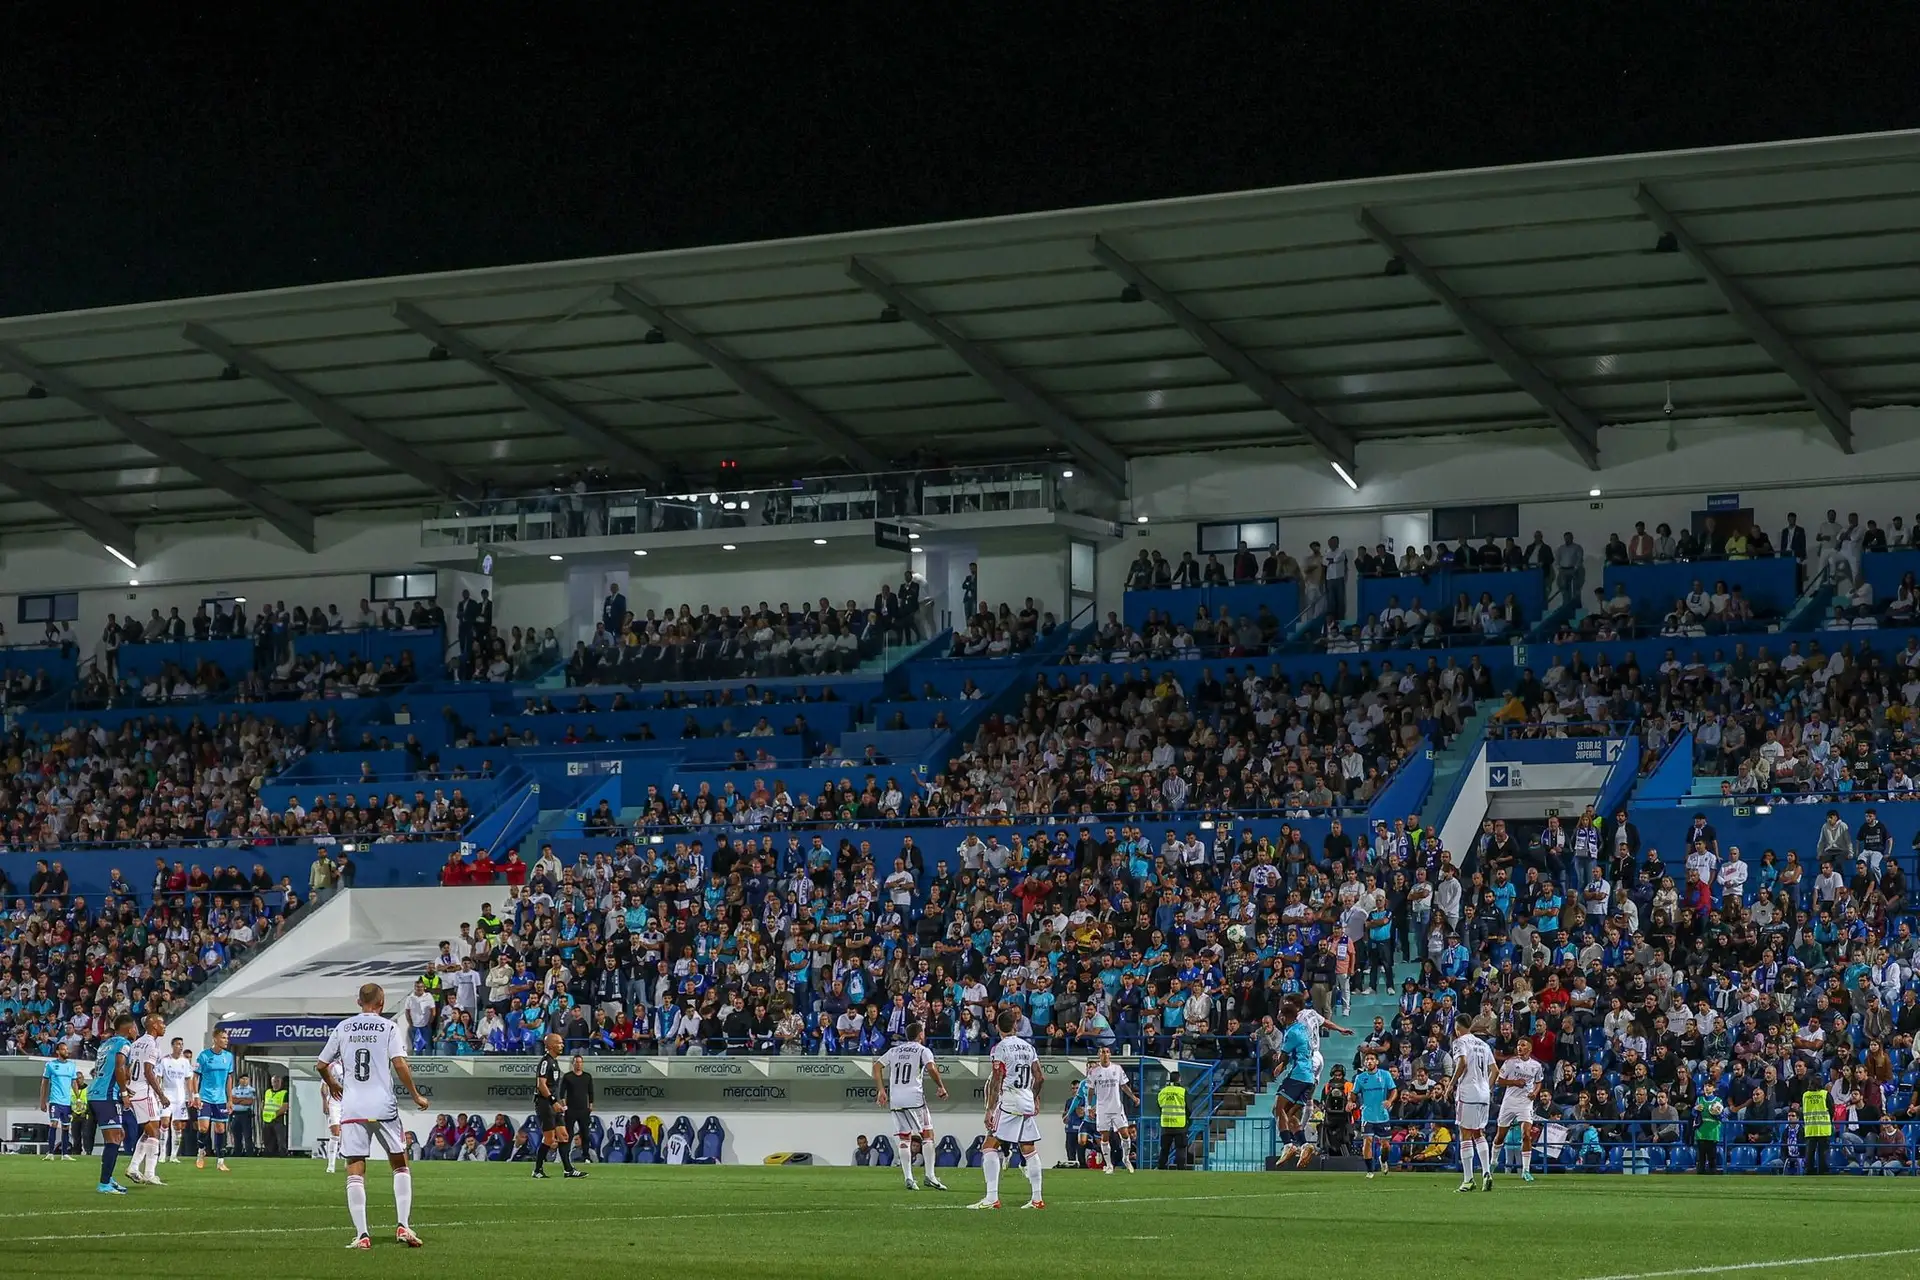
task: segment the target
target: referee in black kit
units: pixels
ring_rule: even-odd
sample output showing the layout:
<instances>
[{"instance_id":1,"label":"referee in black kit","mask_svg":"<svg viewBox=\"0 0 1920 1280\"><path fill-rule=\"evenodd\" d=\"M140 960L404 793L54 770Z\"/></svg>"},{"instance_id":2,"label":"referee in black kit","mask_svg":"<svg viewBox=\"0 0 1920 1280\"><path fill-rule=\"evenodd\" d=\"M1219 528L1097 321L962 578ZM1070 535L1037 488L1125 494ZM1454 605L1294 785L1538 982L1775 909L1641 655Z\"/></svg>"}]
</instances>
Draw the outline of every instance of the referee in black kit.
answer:
<instances>
[{"instance_id":1,"label":"referee in black kit","mask_svg":"<svg viewBox=\"0 0 1920 1280\"><path fill-rule=\"evenodd\" d=\"M585 1177L586 1173L574 1169L571 1159L565 1100L561 1088L562 1075L558 1057L564 1046L563 1036L550 1032L543 1040L543 1054L535 1071L535 1117L541 1131L540 1145L536 1148L532 1178L546 1179L545 1164L550 1152L557 1150L567 1179Z\"/></svg>"},{"instance_id":2,"label":"referee in black kit","mask_svg":"<svg viewBox=\"0 0 1920 1280\"><path fill-rule=\"evenodd\" d=\"M590 1146L590 1127L594 1109L594 1078L585 1068L583 1055L575 1054L571 1062L571 1070L561 1077L560 1098L564 1106L566 1124L573 1141L578 1142L583 1163L594 1158Z\"/></svg>"}]
</instances>

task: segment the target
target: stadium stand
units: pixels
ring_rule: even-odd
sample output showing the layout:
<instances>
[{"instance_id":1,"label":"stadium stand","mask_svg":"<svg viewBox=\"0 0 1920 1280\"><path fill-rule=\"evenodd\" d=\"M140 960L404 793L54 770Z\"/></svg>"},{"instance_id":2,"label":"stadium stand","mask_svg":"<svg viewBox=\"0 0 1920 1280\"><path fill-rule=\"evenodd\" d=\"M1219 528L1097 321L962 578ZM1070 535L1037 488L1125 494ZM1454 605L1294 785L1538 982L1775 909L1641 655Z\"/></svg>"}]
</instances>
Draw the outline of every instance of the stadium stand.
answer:
<instances>
[{"instance_id":1,"label":"stadium stand","mask_svg":"<svg viewBox=\"0 0 1920 1280\"><path fill-rule=\"evenodd\" d=\"M1237 1103L1195 1113L1211 1167L1259 1167L1280 1148L1269 1106L1289 1000L1356 1025L1318 1081L1322 1144L1341 1146L1361 1052L1376 1052L1400 1082L1392 1158L1412 1168L1458 1160L1444 1082L1454 1036L1479 1016L1503 1059L1525 1039L1548 1071L1538 1168L1636 1173L1697 1168L1911 1172L1920 1131L1920 951L1911 891L1920 844L1920 520L1891 514L1920 467L1914 412L1890 397L1920 360L1910 325L1855 290L1874 264L1807 265L1827 169L1898 187L1912 176L1860 140L1843 149L1596 168L1541 196L1478 174L1389 212L1475 290L1608 425L1606 446L1495 363L1372 241L1355 248L1352 209L1274 203L1137 214L1170 263L1249 281L1215 293L1223 328L1284 353L1334 434L1309 441L1143 310L1056 290L1094 268L1055 256L1101 226L946 241L981 331L1025 346L1017 367L1094 437L1043 431L996 400L956 401L944 356L870 350L875 329L789 323L756 289L767 260L687 268L684 289L851 421L885 420L875 437L957 439L964 456L893 472L740 414L618 424L674 443L678 492L640 491L650 457L567 456L567 478L520 496L461 489L427 519L357 513L362 481L304 480L277 457L260 468L340 520L327 539L270 522L261 537L184 533L126 585L9 549L16 625L40 640L0 655L8 722L0 789L0 1049L92 1048L114 1008L180 1010L344 885L494 888L496 908L418 966L430 1002L419 1045L441 1055L525 1054L550 1030L587 1055L873 1055L921 1020L940 1054L984 1054L1007 1007L1045 1052L1116 1051L1208 1061ZM1819 300L1795 316L1860 396L1846 436L1730 320L1635 307L1682 263L1634 230L1634 210L1586 211L1654 173L1701 185L1703 217L1791 221L1718 232ZM533 411L508 388L447 392L428 380L453 352L396 332L379 282L354 288L378 327L328 339L380 352L332 376L370 417L389 393L420 401L381 429ZM179 345L182 308L99 332L55 318L13 336L49 351L82 339L101 385ZM469 329L625 324L596 302L560 321L472 279L419 296ZM450 1113L432 1128L423 1159L524 1158L524 1118ZM624 1161L708 1150L704 1124L613 1116L591 1145ZM317 369L332 357L276 327L297 301L222 303L221 324ZM659 377L659 414L712 388L625 362L644 330L600 342L608 376ZM1683 411L1675 422L1619 353L1657 352ZM1115 361L1180 361L1151 413ZM247 502L186 476L182 509L246 515ZM845 304L843 275L815 288L797 262L792 307ZM1147 317L1124 357L1101 354L1125 316ZM1273 228L1338 215L1307 249ZM758 489L711 456L742 441ZM198 367L168 385L185 402L215 380ZM531 274L550 294L607 280ZM25 398L16 430L60 429ZM396 503L443 490L391 476ZM1635 423L1672 441L1641 451Z\"/></svg>"}]
</instances>

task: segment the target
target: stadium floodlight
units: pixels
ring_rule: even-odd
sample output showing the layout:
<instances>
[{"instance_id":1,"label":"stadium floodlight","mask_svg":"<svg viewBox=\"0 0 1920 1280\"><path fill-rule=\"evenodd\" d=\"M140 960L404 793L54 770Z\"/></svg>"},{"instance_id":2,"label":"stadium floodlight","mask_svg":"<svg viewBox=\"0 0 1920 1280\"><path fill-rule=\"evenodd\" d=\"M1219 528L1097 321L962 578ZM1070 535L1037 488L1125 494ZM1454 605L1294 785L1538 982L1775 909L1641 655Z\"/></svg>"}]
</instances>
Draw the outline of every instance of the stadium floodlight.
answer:
<instances>
[{"instance_id":1,"label":"stadium floodlight","mask_svg":"<svg viewBox=\"0 0 1920 1280\"><path fill-rule=\"evenodd\" d=\"M1359 486L1346 467L1336 460L1331 463L1332 468L1343 482L1352 490L1357 491Z\"/></svg>"},{"instance_id":2,"label":"stadium floodlight","mask_svg":"<svg viewBox=\"0 0 1920 1280\"><path fill-rule=\"evenodd\" d=\"M127 555L111 544L103 544L108 553L128 568L137 570L137 563Z\"/></svg>"}]
</instances>

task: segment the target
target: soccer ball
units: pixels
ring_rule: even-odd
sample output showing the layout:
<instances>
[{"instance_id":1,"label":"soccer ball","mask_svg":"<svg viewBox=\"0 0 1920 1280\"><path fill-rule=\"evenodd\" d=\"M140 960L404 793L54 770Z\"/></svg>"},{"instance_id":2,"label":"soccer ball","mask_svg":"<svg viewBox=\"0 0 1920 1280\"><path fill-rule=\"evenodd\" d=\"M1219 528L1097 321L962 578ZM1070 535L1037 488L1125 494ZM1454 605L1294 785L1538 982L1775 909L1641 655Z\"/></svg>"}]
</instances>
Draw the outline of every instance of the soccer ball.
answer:
<instances>
[{"instance_id":1,"label":"soccer ball","mask_svg":"<svg viewBox=\"0 0 1920 1280\"><path fill-rule=\"evenodd\" d=\"M1245 926L1238 923L1229 926L1226 931L1226 939L1236 947L1243 945L1246 939L1247 933Z\"/></svg>"}]
</instances>

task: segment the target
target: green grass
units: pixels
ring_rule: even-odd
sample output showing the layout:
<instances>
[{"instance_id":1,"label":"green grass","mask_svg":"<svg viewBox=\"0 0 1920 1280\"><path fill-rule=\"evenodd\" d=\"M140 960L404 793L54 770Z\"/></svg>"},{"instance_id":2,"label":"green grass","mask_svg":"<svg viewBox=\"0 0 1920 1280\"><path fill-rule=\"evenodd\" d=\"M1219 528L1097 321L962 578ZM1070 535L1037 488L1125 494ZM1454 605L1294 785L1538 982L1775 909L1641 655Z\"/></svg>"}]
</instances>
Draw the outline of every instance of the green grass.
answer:
<instances>
[{"instance_id":1,"label":"green grass","mask_svg":"<svg viewBox=\"0 0 1920 1280\"><path fill-rule=\"evenodd\" d=\"M983 1189L979 1171L949 1170L952 1192L907 1194L893 1169L593 1167L589 1180L531 1182L527 1165L418 1165L413 1221L428 1247L412 1252L393 1243L390 1177L382 1166L368 1172L375 1251L350 1255L342 1176L311 1160L235 1161L232 1175L167 1165L168 1185L112 1200L94 1193L97 1165L0 1158L0 1274L27 1277L122 1275L135 1268L170 1277L275 1280L355 1274L583 1277L621 1272L669 1277L978 1277L992 1270L1044 1280L1083 1276L1414 1276L1580 1280L1896 1251L1852 1263L1880 1276L1920 1276L1920 1242L1912 1230L1920 1180L1654 1177L1548 1177L1530 1186L1503 1177L1491 1194L1456 1195L1454 1175L1398 1175L1368 1183L1358 1175L1093 1174L1049 1170L1046 1211L964 1212ZM1737 1270L1738 1276L1824 1276L1849 1264L1833 1261ZM1016 1170L1002 1184L1006 1204L1025 1199L1026 1182Z\"/></svg>"}]
</instances>

